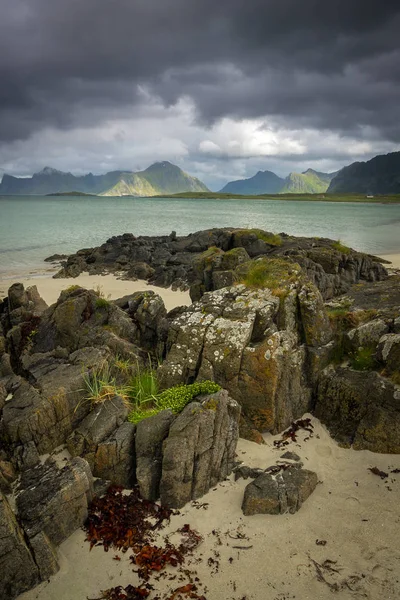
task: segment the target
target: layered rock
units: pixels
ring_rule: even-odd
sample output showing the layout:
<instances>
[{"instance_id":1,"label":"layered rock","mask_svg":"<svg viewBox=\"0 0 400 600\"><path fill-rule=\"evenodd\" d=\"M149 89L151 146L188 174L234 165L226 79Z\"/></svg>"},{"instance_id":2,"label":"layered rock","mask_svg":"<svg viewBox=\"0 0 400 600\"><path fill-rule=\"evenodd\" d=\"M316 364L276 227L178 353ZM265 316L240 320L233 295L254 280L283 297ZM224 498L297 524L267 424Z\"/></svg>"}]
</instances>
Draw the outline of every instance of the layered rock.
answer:
<instances>
[{"instance_id":1,"label":"layered rock","mask_svg":"<svg viewBox=\"0 0 400 600\"><path fill-rule=\"evenodd\" d=\"M282 430L311 407L311 390L307 372L308 366L308 347L316 343L328 342L332 335L319 292L309 284L297 280L287 288L279 299L270 289L250 289L240 285L205 294L200 301L190 306L171 323L169 334L167 358L157 372L165 387L197 380L212 379L228 390L231 396L240 403L244 414L257 430L277 432Z\"/></svg>"},{"instance_id":2,"label":"layered rock","mask_svg":"<svg viewBox=\"0 0 400 600\"><path fill-rule=\"evenodd\" d=\"M98 477L128 489L132 488L136 481L136 469L135 438L136 426L130 422L125 422L106 439L97 445L94 461L93 474Z\"/></svg>"},{"instance_id":3,"label":"layered rock","mask_svg":"<svg viewBox=\"0 0 400 600\"><path fill-rule=\"evenodd\" d=\"M160 485L160 495L162 504L176 508L180 508L190 501L201 497L220 481L226 478L231 471L234 463L236 447L239 435L239 425L240 407L228 394L225 390L204 397L201 401L190 403L175 420L170 428L168 436L163 444L162 474Z\"/></svg>"},{"instance_id":4,"label":"layered rock","mask_svg":"<svg viewBox=\"0 0 400 600\"><path fill-rule=\"evenodd\" d=\"M62 542L85 522L88 514L88 506L93 496L93 478L88 463L80 457L72 459L61 471L54 463L46 463L24 473L19 483L16 504L20 520L28 537L33 539L42 531L53 545L58 545Z\"/></svg>"},{"instance_id":5,"label":"layered rock","mask_svg":"<svg viewBox=\"0 0 400 600\"><path fill-rule=\"evenodd\" d=\"M322 372L319 381L315 411L315 415L325 423L335 439L345 446L352 445L354 449L367 449L375 452L392 453L400 453L400 386L374 371L356 371L347 367L336 367L330 366Z\"/></svg>"},{"instance_id":6,"label":"layered rock","mask_svg":"<svg viewBox=\"0 0 400 600\"><path fill-rule=\"evenodd\" d=\"M3 351L0 357L4 366L0 380L0 407L1 413L0 435L12 454L19 468L32 466L33 456L50 452L69 437L91 410L91 404L86 399L87 393L85 379L106 367L118 355L128 358L136 365L142 364L138 342L147 332L143 309L140 314L142 331L124 310L102 298L95 293L75 286L62 293L57 303L46 310L37 297L23 290L21 285L10 287L10 294L2 306L2 323L6 338L2 345ZM110 421L104 437L108 436L126 417L128 409L124 409L119 421ZM160 320L165 315L160 307ZM156 318L152 315L151 327ZM113 405L120 403L116 399ZM101 420L96 418L98 426Z\"/></svg>"},{"instance_id":7,"label":"layered rock","mask_svg":"<svg viewBox=\"0 0 400 600\"><path fill-rule=\"evenodd\" d=\"M169 434L171 425L175 418L171 410L165 410L138 423L136 433L135 443L136 453L136 475L141 495L146 499L151 500L156 500L159 496L159 488L162 475L163 451L163 442Z\"/></svg>"},{"instance_id":8,"label":"layered rock","mask_svg":"<svg viewBox=\"0 0 400 600\"><path fill-rule=\"evenodd\" d=\"M0 598L11 600L21 593L31 588L39 582L39 569L25 540L23 531L18 524L14 514L7 500L0 491L0 570L1 574L0 581Z\"/></svg>"},{"instance_id":9,"label":"layered rock","mask_svg":"<svg viewBox=\"0 0 400 600\"><path fill-rule=\"evenodd\" d=\"M88 505L93 496L93 480L88 464L81 457L71 460L61 471L55 464L49 462L42 466L38 466L24 473L19 483L16 499L18 514L18 521L5 496L0 491L0 597L12 600L18 595L55 574L59 568L56 547L85 522L88 512Z\"/></svg>"}]
</instances>

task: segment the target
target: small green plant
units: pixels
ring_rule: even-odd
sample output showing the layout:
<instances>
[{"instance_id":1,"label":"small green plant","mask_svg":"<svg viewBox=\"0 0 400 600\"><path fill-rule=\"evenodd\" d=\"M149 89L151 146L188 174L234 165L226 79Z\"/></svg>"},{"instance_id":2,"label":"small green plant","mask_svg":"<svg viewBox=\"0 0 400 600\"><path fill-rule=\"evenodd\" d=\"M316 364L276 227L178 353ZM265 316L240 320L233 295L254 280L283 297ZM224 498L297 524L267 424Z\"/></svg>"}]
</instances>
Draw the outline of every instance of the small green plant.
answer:
<instances>
[{"instance_id":1,"label":"small green plant","mask_svg":"<svg viewBox=\"0 0 400 600\"><path fill-rule=\"evenodd\" d=\"M351 249L347 246L343 244L342 243L340 239L332 243L332 247L339 252L346 255L351 253Z\"/></svg>"},{"instance_id":2,"label":"small green plant","mask_svg":"<svg viewBox=\"0 0 400 600\"><path fill-rule=\"evenodd\" d=\"M239 266L237 271L239 282L244 284L248 287L255 288L268 288L274 290L280 290L291 283L295 282L299 276L300 268L297 264L278 258L264 258L249 262Z\"/></svg>"},{"instance_id":3,"label":"small green plant","mask_svg":"<svg viewBox=\"0 0 400 600\"><path fill-rule=\"evenodd\" d=\"M362 347L350 355L349 359L349 363L351 367L355 370L362 371L367 371L372 370L377 367L377 363L375 357L375 349L372 347Z\"/></svg>"},{"instance_id":4,"label":"small green plant","mask_svg":"<svg viewBox=\"0 0 400 600\"><path fill-rule=\"evenodd\" d=\"M142 371L138 370L136 374L132 378L128 385L129 395L134 405L138 407L157 401L157 397L159 392L158 387L158 382L156 373L151 367Z\"/></svg>"},{"instance_id":5,"label":"small green plant","mask_svg":"<svg viewBox=\"0 0 400 600\"><path fill-rule=\"evenodd\" d=\"M125 374L129 374L133 371L133 366L130 360L124 358L118 354L114 357L114 366L117 371L122 373ZM107 326L103 326L104 329Z\"/></svg>"},{"instance_id":6,"label":"small green plant","mask_svg":"<svg viewBox=\"0 0 400 600\"><path fill-rule=\"evenodd\" d=\"M152 402L143 402L140 407L136 407L127 418L133 423L137 423L144 419L154 415L163 410L170 409L173 413L177 414L182 411L187 404L196 397L202 394L209 394L217 392L221 389L219 385L211 381L205 381L187 385L181 385L170 388L162 392L153 398Z\"/></svg>"},{"instance_id":7,"label":"small green plant","mask_svg":"<svg viewBox=\"0 0 400 600\"><path fill-rule=\"evenodd\" d=\"M84 369L82 376L85 387L85 391L87 392L86 399L93 404L97 404L113 398L116 396L122 397L124 401L130 405L126 387L117 386L116 380L111 371L109 364L105 361L103 364L88 371Z\"/></svg>"},{"instance_id":8,"label":"small green plant","mask_svg":"<svg viewBox=\"0 0 400 600\"><path fill-rule=\"evenodd\" d=\"M106 309L110 306L110 302L106 298L100 297L98 297L95 302L95 305L96 309L101 309L106 308Z\"/></svg>"}]
</instances>

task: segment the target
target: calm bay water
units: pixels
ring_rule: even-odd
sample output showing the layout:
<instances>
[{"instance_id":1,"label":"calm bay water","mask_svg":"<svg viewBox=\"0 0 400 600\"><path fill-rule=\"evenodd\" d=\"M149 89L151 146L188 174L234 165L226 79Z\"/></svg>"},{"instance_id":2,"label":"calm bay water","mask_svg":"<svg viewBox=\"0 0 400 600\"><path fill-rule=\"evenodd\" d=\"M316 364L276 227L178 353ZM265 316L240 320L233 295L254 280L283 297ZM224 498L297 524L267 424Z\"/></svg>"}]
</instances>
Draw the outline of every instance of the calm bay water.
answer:
<instances>
[{"instance_id":1,"label":"calm bay water","mask_svg":"<svg viewBox=\"0 0 400 600\"><path fill-rule=\"evenodd\" d=\"M400 252L400 205L352 203L304 202L265 200L163 199L135 198L31 197L15 197L0 197L0 277L44 268L43 258L55 253L69 254L82 248L96 246L106 241L109 237L127 232L137 235L169 234L173 229L180 235L208 228L229 226L238 227L256 227L275 232L284 232L295 235L327 237L341 240L346 244L358 250L376 254L386 254Z\"/></svg>"}]
</instances>

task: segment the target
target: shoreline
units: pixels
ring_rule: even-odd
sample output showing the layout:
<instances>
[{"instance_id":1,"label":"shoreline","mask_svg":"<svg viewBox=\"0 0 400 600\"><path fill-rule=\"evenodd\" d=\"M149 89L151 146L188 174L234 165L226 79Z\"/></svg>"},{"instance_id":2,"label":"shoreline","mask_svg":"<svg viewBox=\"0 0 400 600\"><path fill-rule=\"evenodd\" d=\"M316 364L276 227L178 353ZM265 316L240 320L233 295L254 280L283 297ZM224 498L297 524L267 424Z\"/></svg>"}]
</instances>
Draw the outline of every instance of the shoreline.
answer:
<instances>
[{"instance_id":1,"label":"shoreline","mask_svg":"<svg viewBox=\"0 0 400 600\"><path fill-rule=\"evenodd\" d=\"M48 305L55 303L60 295L61 291L73 285L79 285L88 289L98 289L109 299L114 300L137 291L151 290L161 296L168 311L178 306L191 304L189 292L176 291L151 285L144 280L129 281L118 279L114 274L100 275L91 275L82 272L77 278L53 279L53 275L58 271L59 266L53 266L46 269L17 274L12 272L8 275L0 275L0 299L6 296L9 287L15 283L21 283L26 287L36 285L40 294ZM375 256L391 263L383 265L390 271L400 269L400 252Z\"/></svg>"},{"instance_id":2,"label":"shoreline","mask_svg":"<svg viewBox=\"0 0 400 600\"><path fill-rule=\"evenodd\" d=\"M397 253L385 254L380 255L379 258L381 258L390 262L391 263L390 265L386 265L384 264L385 267L391 269L400 269L400 252Z\"/></svg>"},{"instance_id":3,"label":"shoreline","mask_svg":"<svg viewBox=\"0 0 400 600\"><path fill-rule=\"evenodd\" d=\"M56 268L49 273L42 273L22 275L10 275L9 279L0 278L0 298L5 297L10 286L16 283L22 283L25 288L32 286L36 286L40 295L49 306L56 302L62 290L66 289L72 285L77 285L89 289L99 289L102 294L108 299L115 300L129 294L132 294L138 291L153 291L162 298L166 307L167 311L182 305L188 306L192 303L188 292L174 291L170 288L163 288L150 285L146 281L142 280L131 281L117 279L115 275L111 274L103 275L90 275L84 272L75 278L53 279L52 275L59 269Z\"/></svg>"}]
</instances>

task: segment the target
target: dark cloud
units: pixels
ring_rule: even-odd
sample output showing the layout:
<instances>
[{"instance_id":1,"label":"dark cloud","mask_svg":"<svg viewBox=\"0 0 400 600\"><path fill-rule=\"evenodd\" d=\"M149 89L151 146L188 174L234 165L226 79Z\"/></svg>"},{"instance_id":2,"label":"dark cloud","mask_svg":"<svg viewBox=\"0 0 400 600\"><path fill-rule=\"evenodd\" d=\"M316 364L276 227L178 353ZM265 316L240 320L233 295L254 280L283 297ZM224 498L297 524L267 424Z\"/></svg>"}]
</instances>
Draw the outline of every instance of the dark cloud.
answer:
<instances>
[{"instance_id":1,"label":"dark cloud","mask_svg":"<svg viewBox=\"0 0 400 600\"><path fill-rule=\"evenodd\" d=\"M369 139L400 143L400 52L398 42L400 7L398 1L337 0L329 3L315 0L116 0L0 0L0 145L26 139L49 126L67 131L75 127L101 124L114 118L140 117L147 105L142 92L146 90L166 106L172 106L185 96L194 102L197 120L205 129L224 117L243 119L268 117L277 128L310 128L333 131L363 140L367 127Z\"/></svg>"}]
</instances>

